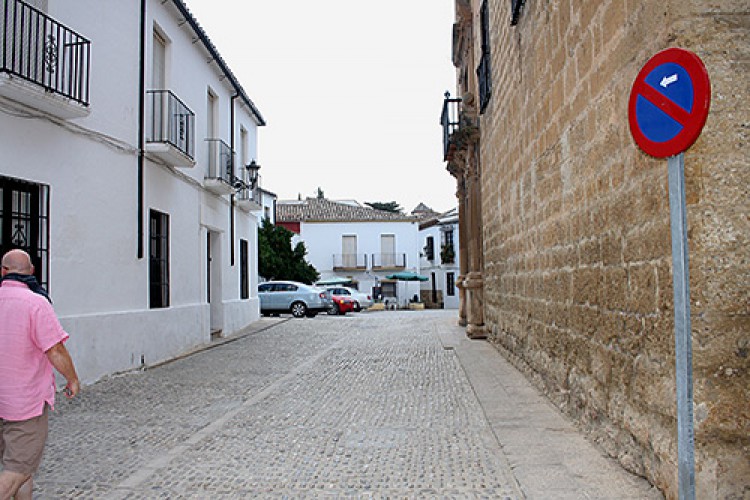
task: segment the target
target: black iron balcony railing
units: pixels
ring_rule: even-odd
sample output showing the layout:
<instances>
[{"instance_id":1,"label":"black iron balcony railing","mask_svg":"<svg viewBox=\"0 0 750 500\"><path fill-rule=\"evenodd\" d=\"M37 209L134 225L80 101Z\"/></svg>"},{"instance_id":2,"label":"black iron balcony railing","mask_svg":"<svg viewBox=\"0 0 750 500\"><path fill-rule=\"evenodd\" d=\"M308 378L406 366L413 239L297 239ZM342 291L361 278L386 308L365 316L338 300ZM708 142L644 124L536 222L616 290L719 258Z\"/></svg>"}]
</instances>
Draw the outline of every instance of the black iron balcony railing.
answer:
<instances>
[{"instance_id":1,"label":"black iron balcony railing","mask_svg":"<svg viewBox=\"0 0 750 500\"><path fill-rule=\"evenodd\" d=\"M148 119L146 141L153 143L168 143L180 151L192 160L195 152L194 137L195 115L185 104L170 91L166 90L152 90L147 92Z\"/></svg>"},{"instance_id":2,"label":"black iron balcony railing","mask_svg":"<svg viewBox=\"0 0 750 500\"><path fill-rule=\"evenodd\" d=\"M207 179L215 179L223 181L228 185L233 185L234 176L233 173L234 153L229 145L219 139L206 139L208 146L208 170L206 176Z\"/></svg>"},{"instance_id":3,"label":"black iron balcony railing","mask_svg":"<svg viewBox=\"0 0 750 500\"><path fill-rule=\"evenodd\" d=\"M0 73L7 73L39 85L47 89L87 106L89 101L90 53L90 41L31 6L19 0L0 0L0 23L2 23L2 36L0 40Z\"/></svg>"},{"instance_id":4,"label":"black iron balcony railing","mask_svg":"<svg viewBox=\"0 0 750 500\"><path fill-rule=\"evenodd\" d=\"M343 254L333 254L333 269L367 269L368 260L367 258L367 254L361 253L347 253Z\"/></svg>"},{"instance_id":5,"label":"black iron balcony railing","mask_svg":"<svg viewBox=\"0 0 750 500\"><path fill-rule=\"evenodd\" d=\"M450 137L459 127L460 120L459 109L460 98L451 98L449 92L446 92L441 115L441 122L443 133L443 153L444 161L448 159L448 154L450 146Z\"/></svg>"},{"instance_id":6,"label":"black iron balcony railing","mask_svg":"<svg viewBox=\"0 0 750 500\"><path fill-rule=\"evenodd\" d=\"M372 255L372 265L373 269L398 269L406 267L406 253L379 253Z\"/></svg>"},{"instance_id":7,"label":"black iron balcony railing","mask_svg":"<svg viewBox=\"0 0 750 500\"><path fill-rule=\"evenodd\" d=\"M237 192L236 197L237 201L242 202L247 202L257 206L262 206L262 196L258 187L254 188L249 187L246 183L242 182L240 189Z\"/></svg>"}]
</instances>

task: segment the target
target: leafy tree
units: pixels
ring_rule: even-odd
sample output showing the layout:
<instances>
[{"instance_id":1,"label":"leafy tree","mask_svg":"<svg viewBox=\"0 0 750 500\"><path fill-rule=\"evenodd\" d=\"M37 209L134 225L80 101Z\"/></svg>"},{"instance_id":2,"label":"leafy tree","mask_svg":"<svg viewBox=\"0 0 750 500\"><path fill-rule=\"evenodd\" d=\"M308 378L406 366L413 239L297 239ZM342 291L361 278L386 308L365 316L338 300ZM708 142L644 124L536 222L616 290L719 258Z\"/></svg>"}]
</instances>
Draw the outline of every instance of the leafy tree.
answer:
<instances>
[{"instance_id":1,"label":"leafy tree","mask_svg":"<svg viewBox=\"0 0 750 500\"><path fill-rule=\"evenodd\" d=\"M308 263L305 258L307 253L304 243L299 242L293 248L291 242L294 233L283 227L272 224L268 219L264 219L263 223L258 232L259 264L259 275L266 279L289 280L311 284L318 280L320 276L315 267Z\"/></svg>"},{"instance_id":2,"label":"leafy tree","mask_svg":"<svg viewBox=\"0 0 750 500\"><path fill-rule=\"evenodd\" d=\"M321 187L318 187L317 190L317 199L325 199L325 195Z\"/></svg>"},{"instance_id":3,"label":"leafy tree","mask_svg":"<svg viewBox=\"0 0 750 500\"><path fill-rule=\"evenodd\" d=\"M388 202L366 202L364 203L374 209L395 213L402 213L403 209L398 203L394 201Z\"/></svg>"}]
</instances>

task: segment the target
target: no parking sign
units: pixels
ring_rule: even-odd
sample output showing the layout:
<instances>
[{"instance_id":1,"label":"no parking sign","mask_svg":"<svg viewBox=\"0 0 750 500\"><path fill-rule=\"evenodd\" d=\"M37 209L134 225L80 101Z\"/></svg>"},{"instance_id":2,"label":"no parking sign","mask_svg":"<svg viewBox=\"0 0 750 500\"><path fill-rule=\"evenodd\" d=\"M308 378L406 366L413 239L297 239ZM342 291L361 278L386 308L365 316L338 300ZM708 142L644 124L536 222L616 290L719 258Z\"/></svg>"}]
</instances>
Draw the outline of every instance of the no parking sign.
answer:
<instances>
[{"instance_id":1,"label":"no parking sign","mask_svg":"<svg viewBox=\"0 0 750 500\"><path fill-rule=\"evenodd\" d=\"M675 322L675 351L678 436L678 483L680 500L695 500L692 353L687 222L684 169L684 153L697 139L706 121L710 103L710 81L705 67L697 55L683 49L671 48L655 54L639 72L631 90L628 108L628 116L631 133L638 146L646 153L658 158L668 158L668 177L672 247L672 264Z\"/></svg>"},{"instance_id":2,"label":"no parking sign","mask_svg":"<svg viewBox=\"0 0 750 500\"><path fill-rule=\"evenodd\" d=\"M631 132L638 146L645 152L655 157L664 158L682 153L694 143L706 122L710 103L710 83L707 71L701 60L694 53L678 48L671 48L658 53L649 60L639 73L633 85L629 101L628 114Z\"/></svg>"}]
</instances>

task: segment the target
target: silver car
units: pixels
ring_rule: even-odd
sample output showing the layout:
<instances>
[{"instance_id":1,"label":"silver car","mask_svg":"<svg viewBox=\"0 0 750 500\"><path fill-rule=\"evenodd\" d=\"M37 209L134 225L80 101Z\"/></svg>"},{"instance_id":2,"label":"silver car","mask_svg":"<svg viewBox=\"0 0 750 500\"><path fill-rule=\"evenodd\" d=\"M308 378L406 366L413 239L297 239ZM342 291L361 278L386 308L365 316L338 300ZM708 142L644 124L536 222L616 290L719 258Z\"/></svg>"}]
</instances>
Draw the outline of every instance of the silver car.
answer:
<instances>
[{"instance_id":1,"label":"silver car","mask_svg":"<svg viewBox=\"0 0 750 500\"><path fill-rule=\"evenodd\" d=\"M338 286L330 286L325 289L333 295L346 296L351 298L355 301L354 310L358 312L363 309L367 309L373 305L373 301L371 296L353 288Z\"/></svg>"},{"instance_id":2,"label":"silver car","mask_svg":"<svg viewBox=\"0 0 750 500\"><path fill-rule=\"evenodd\" d=\"M291 313L295 318L308 317L313 317L321 312L325 312L332 304L331 295L326 290L294 281L270 281L258 285L258 292L261 314L265 316Z\"/></svg>"}]
</instances>

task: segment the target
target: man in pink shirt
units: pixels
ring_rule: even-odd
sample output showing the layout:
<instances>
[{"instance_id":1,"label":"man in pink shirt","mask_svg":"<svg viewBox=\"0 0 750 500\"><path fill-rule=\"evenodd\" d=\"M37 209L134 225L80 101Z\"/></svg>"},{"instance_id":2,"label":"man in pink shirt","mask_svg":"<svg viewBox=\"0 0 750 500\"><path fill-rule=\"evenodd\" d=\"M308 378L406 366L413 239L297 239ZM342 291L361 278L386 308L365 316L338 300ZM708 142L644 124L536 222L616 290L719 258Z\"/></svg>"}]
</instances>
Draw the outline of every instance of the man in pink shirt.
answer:
<instances>
[{"instance_id":1,"label":"man in pink shirt","mask_svg":"<svg viewBox=\"0 0 750 500\"><path fill-rule=\"evenodd\" d=\"M31 499L33 486L32 477L40 463L47 436L48 422L48 409L54 407L55 387L53 367L67 380L65 391L69 398L75 397L81 389L73 362L63 343L69 338L61 326L47 298L31 290L38 288L33 277L34 269L28 254L21 250L12 250L3 255L0 288L0 462L3 470L0 474L0 500L8 500L13 497L17 500Z\"/></svg>"}]
</instances>

